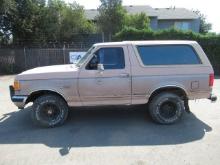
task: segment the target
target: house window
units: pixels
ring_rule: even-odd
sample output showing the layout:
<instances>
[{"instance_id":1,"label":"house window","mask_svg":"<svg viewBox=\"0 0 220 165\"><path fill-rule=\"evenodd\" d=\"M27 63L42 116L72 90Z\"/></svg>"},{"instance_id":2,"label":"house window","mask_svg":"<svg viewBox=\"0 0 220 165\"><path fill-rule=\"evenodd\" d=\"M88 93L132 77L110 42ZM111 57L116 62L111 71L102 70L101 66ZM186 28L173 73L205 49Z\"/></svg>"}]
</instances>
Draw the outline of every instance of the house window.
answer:
<instances>
[{"instance_id":1,"label":"house window","mask_svg":"<svg viewBox=\"0 0 220 165\"><path fill-rule=\"evenodd\" d=\"M190 28L190 23L188 22L175 22L175 27L182 30L189 30Z\"/></svg>"}]
</instances>

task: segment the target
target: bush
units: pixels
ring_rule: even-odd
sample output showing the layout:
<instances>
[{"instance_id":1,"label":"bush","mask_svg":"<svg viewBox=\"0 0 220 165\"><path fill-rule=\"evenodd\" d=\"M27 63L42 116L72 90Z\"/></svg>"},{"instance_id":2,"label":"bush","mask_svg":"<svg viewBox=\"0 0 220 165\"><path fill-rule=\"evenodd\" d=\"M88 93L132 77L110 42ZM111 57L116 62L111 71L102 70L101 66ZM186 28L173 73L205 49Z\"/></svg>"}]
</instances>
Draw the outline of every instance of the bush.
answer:
<instances>
[{"instance_id":1,"label":"bush","mask_svg":"<svg viewBox=\"0 0 220 165\"><path fill-rule=\"evenodd\" d=\"M126 14L125 18L124 27L132 27L137 29L141 29L150 28L150 21L149 17L144 13L142 12L138 14Z\"/></svg>"},{"instance_id":2,"label":"bush","mask_svg":"<svg viewBox=\"0 0 220 165\"><path fill-rule=\"evenodd\" d=\"M194 40L198 42L200 44L207 55L214 68L216 74L220 75L220 35L213 34L209 34L209 33L205 35L197 33L190 31L183 31L175 29L174 28L165 30L158 31L154 31L147 29L138 30L134 28L129 27L125 27L112 38L116 41L131 40Z\"/></svg>"}]
</instances>

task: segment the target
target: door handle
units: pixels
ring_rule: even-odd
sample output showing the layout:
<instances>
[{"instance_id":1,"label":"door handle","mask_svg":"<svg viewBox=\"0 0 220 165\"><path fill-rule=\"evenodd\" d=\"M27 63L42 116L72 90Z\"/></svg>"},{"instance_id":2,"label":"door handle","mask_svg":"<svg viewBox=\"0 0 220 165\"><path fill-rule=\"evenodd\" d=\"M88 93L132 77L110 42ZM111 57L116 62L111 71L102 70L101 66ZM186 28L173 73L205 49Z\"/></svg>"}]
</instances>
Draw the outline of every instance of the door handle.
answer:
<instances>
[{"instance_id":1,"label":"door handle","mask_svg":"<svg viewBox=\"0 0 220 165\"><path fill-rule=\"evenodd\" d=\"M128 77L129 77L129 74L127 73L123 73L119 75L121 76L119 77L125 77L123 78Z\"/></svg>"},{"instance_id":2,"label":"door handle","mask_svg":"<svg viewBox=\"0 0 220 165\"><path fill-rule=\"evenodd\" d=\"M100 85L104 83L103 82L101 78L97 78L96 80L96 84Z\"/></svg>"}]
</instances>

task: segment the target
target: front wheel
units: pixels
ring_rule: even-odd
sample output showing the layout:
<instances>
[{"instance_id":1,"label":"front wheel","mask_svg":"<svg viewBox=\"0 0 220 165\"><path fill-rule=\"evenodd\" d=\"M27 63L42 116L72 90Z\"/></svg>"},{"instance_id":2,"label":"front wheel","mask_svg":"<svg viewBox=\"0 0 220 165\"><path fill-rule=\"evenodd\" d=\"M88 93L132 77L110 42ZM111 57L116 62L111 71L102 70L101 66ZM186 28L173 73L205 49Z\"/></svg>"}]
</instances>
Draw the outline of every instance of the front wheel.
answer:
<instances>
[{"instance_id":1,"label":"front wheel","mask_svg":"<svg viewBox=\"0 0 220 165\"><path fill-rule=\"evenodd\" d=\"M55 95L44 95L39 97L34 101L33 105L33 109L31 115L33 121L38 125L45 127L52 127L57 126L63 124L66 119L68 115L68 106L66 102L60 97Z\"/></svg>"},{"instance_id":2,"label":"front wheel","mask_svg":"<svg viewBox=\"0 0 220 165\"><path fill-rule=\"evenodd\" d=\"M181 98L181 97L173 93L169 93L165 92L163 93L161 93L154 97L149 104L149 111L152 118L155 122L162 124L172 124L179 120L181 117L184 111L184 102Z\"/></svg>"}]
</instances>

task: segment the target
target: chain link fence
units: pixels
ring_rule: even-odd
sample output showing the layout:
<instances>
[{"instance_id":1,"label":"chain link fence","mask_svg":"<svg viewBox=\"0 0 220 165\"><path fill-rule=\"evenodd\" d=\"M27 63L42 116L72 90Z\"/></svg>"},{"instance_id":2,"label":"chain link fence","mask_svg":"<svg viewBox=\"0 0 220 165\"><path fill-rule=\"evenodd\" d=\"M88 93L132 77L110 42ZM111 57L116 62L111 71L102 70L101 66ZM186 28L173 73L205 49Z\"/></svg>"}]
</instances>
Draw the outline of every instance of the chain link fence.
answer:
<instances>
[{"instance_id":1,"label":"chain link fence","mask_svg":"<svg viewBox=\"0 0 220 165\"><path fill-rule=\"evenodd\" d=\"M66 64L70 63L69 56L69 52L79 52L86 51L95 43L104 42L104 38L103 34L92 34L85 37L75 38L70 42L49 42L45 43L29 41L23 41L15 42L9 45L0 45L0 74L10 74L19 73L25 70L41 66L53 65L62 64Z\"/></svg>"},{"instance_id":2,"label":"chain link fence","mask_svg":"<svg viewBox=\"0 0 220 165\"><path fill-rule=\"evenodd\" d=\"M66 64L70 63L69 56L69 52L82 52L86 51L95 43L101 42L105 42L105 38L103 34L89 34L85 35L77 35L72 41L66 42L49 42L25 41L16 41L12 44L8 45L4 45L0 44L0 75L5 74L12 74L19 73L25 70L41 66L53 65L62 64ZM207 43L200 43L212 64L216 75L220 75L220 56L214 56L214 54L218 54L220 48L218 43L213 43L207 46Z\"/></svg>"}]
</instances>

